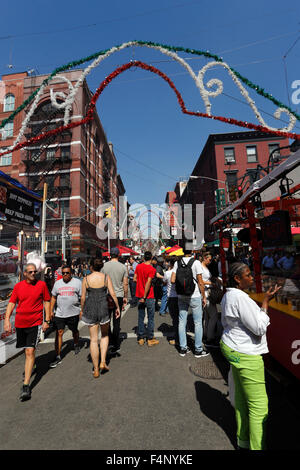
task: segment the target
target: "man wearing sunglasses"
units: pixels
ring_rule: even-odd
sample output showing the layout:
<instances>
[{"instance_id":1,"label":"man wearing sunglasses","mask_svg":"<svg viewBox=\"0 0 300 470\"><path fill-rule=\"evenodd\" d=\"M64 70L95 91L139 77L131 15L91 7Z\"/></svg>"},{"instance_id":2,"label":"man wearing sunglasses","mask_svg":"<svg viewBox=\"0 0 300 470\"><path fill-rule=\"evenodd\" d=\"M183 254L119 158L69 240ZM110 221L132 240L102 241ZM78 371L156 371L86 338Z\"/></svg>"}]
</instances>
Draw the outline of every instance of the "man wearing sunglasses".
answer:
<instances>
[{"instance_id":1,"label":"man wearing sunglasses","mask_svg":"<svg viewBox=\"0 0 300 470\"><path fill-rule=\"evenodd\" d=\"M50 295L47 286L45 282L36 280L36 276L37 270L35 265L32 263L25 265L24 276L24 280L17 283L14 288L8 304L5 316L4 327L5 332L12 333L12 326L10 322L10 317L17 303L15 322L17 341L16 348L25 348L25 368L24 381L21 392L20 401L31 399L30 380L35 361L35 350L40 336L41 328L44 332L49 328L50 318ZM43 319L43 311L45 308L45 319Z\"/></svg>"},{"instance_id":2,"label":"man wearing sunglasses","mask_svg":"<svg viewBox=\"0 0 300 470\"><path fill-rule=\"evenodd\" d=\"M72 277L72 270L70 265L62 265L62 279L57 280L53 286L50 307L50 314L54 321L54 325L56 329L55 349L56 357L54 361L50 364L50 368L54 368L61 363L61 354L62 342L65 326L67 326L72 331L74 342L74 348L75 354L78 354L80 350L79 343L79 333L78 328L80 309L81 287L81 280ZM54 317L54 309L56 303L56 312Z\"/></svg>"}]
</instances>

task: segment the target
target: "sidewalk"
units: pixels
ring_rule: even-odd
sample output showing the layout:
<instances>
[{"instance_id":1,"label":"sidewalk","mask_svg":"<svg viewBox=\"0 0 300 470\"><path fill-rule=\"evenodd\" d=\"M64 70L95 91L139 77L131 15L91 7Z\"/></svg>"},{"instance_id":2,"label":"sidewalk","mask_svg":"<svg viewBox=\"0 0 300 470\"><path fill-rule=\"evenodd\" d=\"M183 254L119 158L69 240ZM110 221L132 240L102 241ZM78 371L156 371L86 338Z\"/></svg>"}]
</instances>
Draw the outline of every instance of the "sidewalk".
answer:
<instances>
[{"instance_id":1,"label":"sidewalk","mask_svg":"<svg viewBox=\"0 0 300 470\"><path fill-rule=\"evenodd\" d=\"M152 347L138 345L134 333L137 322L137 308L129 308L121 320L121 329L127 338L122 341L120 354L109 359L110 371L95 380L92 375L92 365L89 359L88 327L83 326L80 331L82 347L80 354L75 357L71 340L67 339L71 332L65 333L61 364L55 369L49 369L49 364L54 358L54 333L43 343L38 346L36 363L37 371L32 378L32 397L30 401L21 403L18 398L22 380L24 357L20 355L0 369L1 387L0 391L1 437L0 449L56 449L151 450L233 450L235 441L235 424L234 411L227 396L228 388L220 370L218 378L198 377L199 369L202 375L217 369L214 362L216 355L196 360L191 352L185 357L180 357L174 346L170 346L164 334L171 329L170 316L162 317L155 315L155 330L160 341L159 345ZM281 443L286 441L290 430L282 427L288 422L290 427L298 420L283 404L273 417L273 423L277 424Z\"/></svg>"}]
</instances>

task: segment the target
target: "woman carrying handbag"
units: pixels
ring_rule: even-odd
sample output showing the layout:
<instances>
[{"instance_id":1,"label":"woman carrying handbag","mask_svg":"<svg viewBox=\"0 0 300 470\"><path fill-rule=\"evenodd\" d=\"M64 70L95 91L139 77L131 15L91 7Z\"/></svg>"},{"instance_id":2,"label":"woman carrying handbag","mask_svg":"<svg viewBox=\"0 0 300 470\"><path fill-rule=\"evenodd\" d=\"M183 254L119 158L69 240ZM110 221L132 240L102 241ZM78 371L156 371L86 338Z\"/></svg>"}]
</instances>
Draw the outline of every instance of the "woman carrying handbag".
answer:
<instances>
[{"instance_id":1,"label":"woman carrying handbag","mask_svg":"<svg viewBox=\"0 0 300 470\"><path fill-rule=\"evenodd\" d=\"M92 273L84 278L82 284L81 308L80 317L81 321L89 326L90 340L90 352L93 364L93 374L94 378L98 378L100 374L110 370L106 363L106 358L109 340L110 314L108 306L108 293L113 300L116 307L115 314L117 319L120 315L120 312L117 298L114 291L110 277L100 272L103 266L103 262L102 258L96 258L91 261ZM99 365L99 353L98 340L99 324L101 331L100 347L101 357L100 368Z\"/></svg>"}]
</instances>

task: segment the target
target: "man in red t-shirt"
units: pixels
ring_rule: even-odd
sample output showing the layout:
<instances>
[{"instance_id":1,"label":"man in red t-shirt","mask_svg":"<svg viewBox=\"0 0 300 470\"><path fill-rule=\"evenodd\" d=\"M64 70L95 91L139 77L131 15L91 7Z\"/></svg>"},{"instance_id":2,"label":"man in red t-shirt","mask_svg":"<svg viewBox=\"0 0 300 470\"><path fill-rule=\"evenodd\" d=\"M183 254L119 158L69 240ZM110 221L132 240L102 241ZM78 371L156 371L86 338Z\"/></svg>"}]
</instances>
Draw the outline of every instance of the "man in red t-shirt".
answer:
<instances>
[{"instance_id":1,"label":"man in red t-shirt","mask_svg":"<svg viewBox=\"0 0 300 470\"><path fill-rule=\"evenodd\" d=\"M156 275L156 271L151 264L152 256L151 252L146 251L144 255L144 263L140 264L136 267L133 280L136 282L136 296L138 300L138 326L137 339L139 345L143 345L145 341L144 328L145 308L147 308L148 324L148 340L147 342L148 346L154 346L160 342L154 338L154 326L155 304L154 292L152 284L152 280Z\"/></svg>"},{"instance_id":2,"label":"man in red t-shirt","mask_svg":"<svg viewBox=\"0 0 300 470\"><path fill-rule=\"evenodd\" d=\"M24 275L25 280L18 282L14 288L8 304L5 316L4 327L5 332L11 333L12 329L10 321L10 317L17 303L15 322L17 341L16 348L25 348L25 376L20 398L23 401L31 398L31 392L29 384L35 360L35 349L37 345L41 329L44 331L49 328L50 318L50 295L47 286L45 282L36 280L36 276L37 270L35 265L31 263L25 266ZM43 319L43 308L45 308L45 322Z\"/></svg>"}]
</instances>

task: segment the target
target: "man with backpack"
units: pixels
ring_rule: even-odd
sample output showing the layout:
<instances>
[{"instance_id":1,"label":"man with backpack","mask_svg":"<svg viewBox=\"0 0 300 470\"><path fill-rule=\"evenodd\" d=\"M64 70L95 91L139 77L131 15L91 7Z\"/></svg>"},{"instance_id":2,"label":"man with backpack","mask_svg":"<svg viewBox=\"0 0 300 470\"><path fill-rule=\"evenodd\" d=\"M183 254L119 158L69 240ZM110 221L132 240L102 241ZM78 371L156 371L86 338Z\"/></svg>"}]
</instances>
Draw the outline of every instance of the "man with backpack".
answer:
<instances>
[{"instance_id":1,"label":"man with backpack","mask_svg":"<svg viewBox=\"0 0 300 470\"><path fill-rule=\"evenodd\" d=\"M186 328L188 312L189 308L191 308L194 323L195 341L194 356L198 358L207 356L209 353L203 349L202 342L203 333L202 320L203 313L202 304L204 308L206 304L205 289L202 277L203 269L201 263L193 258L191 250L186 250L185 255L175 263L172 274L171 281L175 286L178 296L179 318L179 325L178 329L180 348L180 356L184 357L190 350L187 345L187 341Z\"/></svg>"}]
</instances>

